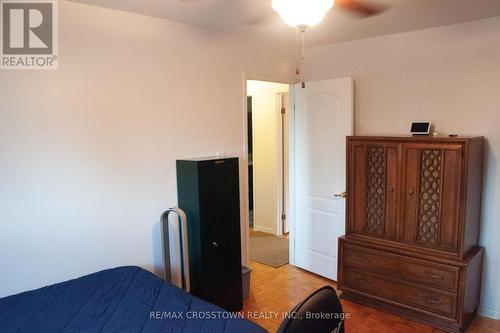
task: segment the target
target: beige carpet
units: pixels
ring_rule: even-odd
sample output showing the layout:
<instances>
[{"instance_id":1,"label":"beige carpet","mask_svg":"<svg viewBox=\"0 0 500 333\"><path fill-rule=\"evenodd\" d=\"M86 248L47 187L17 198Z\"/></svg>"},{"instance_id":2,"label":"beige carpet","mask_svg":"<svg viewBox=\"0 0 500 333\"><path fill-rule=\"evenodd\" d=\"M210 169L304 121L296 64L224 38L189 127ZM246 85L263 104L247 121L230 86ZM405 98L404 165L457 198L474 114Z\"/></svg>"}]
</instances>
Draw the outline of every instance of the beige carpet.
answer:
<instances>
[{"instance_id":1,"label":"beige carpet","mask_svg":"<svg viewBox=\"0 0 500 333\"><path fill-rule=\"evenodd\" d=\"M289 240L267 233L255 231L250 231L250 259L259 263L267 265L276 268L280 267L289 263Z\"/></svg>"}]
</instances>

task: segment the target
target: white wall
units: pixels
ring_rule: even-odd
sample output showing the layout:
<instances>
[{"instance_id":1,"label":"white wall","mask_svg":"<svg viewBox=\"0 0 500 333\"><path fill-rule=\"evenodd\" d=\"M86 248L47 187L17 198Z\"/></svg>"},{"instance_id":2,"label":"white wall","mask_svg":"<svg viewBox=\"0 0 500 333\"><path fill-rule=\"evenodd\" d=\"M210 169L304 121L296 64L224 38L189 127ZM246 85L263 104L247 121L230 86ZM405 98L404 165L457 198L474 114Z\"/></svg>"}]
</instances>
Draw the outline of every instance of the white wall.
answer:
<instances>
[{"instance_id":1,"label":"white wall","mask_svg":"<svg viewBox=\"0 0 500 333\"><path fill-rule=\"evenodd\" d=\"M252 97L253 127L253 154L254 194L254 229L258 231L266 232L278 235L278 225L280 214L280 193L279 189L280 183L280 137L281 120L277 103L277 93L287 93L290 87L286 84L249 80L247 86L247 94Z\"/></svg>"},{"instance_id":2,"label":"white wall","mask_svg":"<svg viewBox=\"0 0 500 333\"><path fill-rule=\"evenodd\" d=\"M0 297L118 265L137 265L159 273L161 265L158 219L165 209L176 204L175 162L177 158L212 155L222 151L229 155L244 157L245 73L270 75L286 82L293 78L294 49L259 44L237 36L207 31L181 24L128 13L60 1L60 69L55 71L0 71ZM246 161L242 160L241 175L242 205L246 205ZM244 215L243 228L249 223Z\"/></svg>"},{"instance_id":3,"label":"white wall","mask_svg":"<svg viewBox=\"0 0 500 333\"><path fill-rule=\"evenodd\" d=\"M486 247L481 313L493 317L500 318L500 230L500 164L498 160L500 153L500 17L479 21L332 45L307 50L305 72L308 80L320 80L338 77L351 76L355 79L355 130L357 135L374 134L407 134L411 120L428 119L435 123L438 131L444 134L454 133L486 136L487 142L486 146L481 245Z\"/></svg>"}]
</instances>

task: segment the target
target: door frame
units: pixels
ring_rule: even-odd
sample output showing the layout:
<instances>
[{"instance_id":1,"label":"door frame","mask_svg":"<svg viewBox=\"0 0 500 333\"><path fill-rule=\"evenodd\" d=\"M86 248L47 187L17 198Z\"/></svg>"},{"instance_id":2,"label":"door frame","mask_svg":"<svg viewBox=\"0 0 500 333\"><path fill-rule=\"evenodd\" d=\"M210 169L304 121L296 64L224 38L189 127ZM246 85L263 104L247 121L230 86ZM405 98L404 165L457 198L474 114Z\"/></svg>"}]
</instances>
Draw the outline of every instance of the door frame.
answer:
<instances>
[{"instance_id":1,"label":"door frame","mask_svg":"<svg viewBox=\"0 0 500 333\"><path fill-rule=\"evenodd\" d=\"M286 210L289 234L289 264L295 266L295 209L291 207L295 207L295 88L296 84L290 84L289 93L288 133L288 203Z\"/></svg>"},{"instance_id":2,"label":"door frame","mask_svg":"<svg viewBox=\"0 0 500 333\"><path fill-rule=\"evenodd\" d=\"M242 76L242 88L243 96L242 100L243 126L243 154L240 160L240 204L241 210L240 217L241 223L242 257L242 264L246 266L250 265L249 224L249 210L248 179L248 137L247 82L249 80L263 81L276 83L289 84L289 100L288 106L289 110L288 123L288 139L290 140L292 129L290 126L292 115L291 111L294 104L290 96L293 95L294 83L293 81L270 75L254 73L248 73L244 72ZM290 263L292 263L293 234L292 229L292 223L288 219L290 258ZM290 199L291 188L290 185L291 173L289 168L288 173L288 189L287 198ZM287 220L289 217L289 209L291 205L289 200L286 210ZM289 164L291 159L290 142L288 144L288 150ZM279 230L281 230L281 223L278 222Z\"/></svg>"}]
</instances>

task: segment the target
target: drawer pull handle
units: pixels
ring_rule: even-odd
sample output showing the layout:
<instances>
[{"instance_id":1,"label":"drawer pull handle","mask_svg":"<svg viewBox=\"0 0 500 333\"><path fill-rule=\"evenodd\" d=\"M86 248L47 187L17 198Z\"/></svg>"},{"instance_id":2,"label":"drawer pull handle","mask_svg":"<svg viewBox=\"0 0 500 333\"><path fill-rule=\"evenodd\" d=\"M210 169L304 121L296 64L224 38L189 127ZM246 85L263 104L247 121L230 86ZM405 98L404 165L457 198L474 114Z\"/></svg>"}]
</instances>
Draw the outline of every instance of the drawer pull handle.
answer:
<instances>
[{"instance_id":1,"label":"drawer pull handle","mask_svg":"<svg viewBox=\"0 0 500 333\"><path fill-rule=\"evenodd\" d=\"M360 262L368 262L370 261L369 258L361 256L351 256L352 260Z\"/></svg>"},{"instance_id":2,"label":"drawer pull handle","mask_svg":"<svg viewBox=\"0 0 500 333\"><path fill-rule=\"evenodd\" d=\"M428 277L434 280L443 280L444 278L444 276L437 274L425 272L421 273L426 277Z\"/></svg>"},{"instance_id":3,"label":"drawer pull handle","mask_svg":"<svg viewBox=\"0 0 500 333\"><path fill-rule=\"evenodd\" d=\"M435 305L439 305L443 304L438 300L440 299L431 298L427 297L424 295L420 295L420 296L425 302Z\"/></svg>"}]
</instances>

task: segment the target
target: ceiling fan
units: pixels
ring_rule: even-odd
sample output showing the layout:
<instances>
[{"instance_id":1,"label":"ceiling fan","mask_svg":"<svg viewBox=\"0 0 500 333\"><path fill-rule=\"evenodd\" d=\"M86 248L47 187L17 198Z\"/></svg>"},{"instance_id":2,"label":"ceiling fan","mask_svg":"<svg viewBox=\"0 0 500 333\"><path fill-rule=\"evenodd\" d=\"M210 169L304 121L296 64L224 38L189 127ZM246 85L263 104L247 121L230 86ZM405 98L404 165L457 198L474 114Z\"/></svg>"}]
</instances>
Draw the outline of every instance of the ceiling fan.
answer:
<instances>
[{"instance_id":1,"label":"ceiling fan","mask_svg":"<svg viewBox=\"0 0 500 333\"><path fill-rule=\"evenodd\" d=\"M379 5L370 4L363 0L273 0L269 9L273 8L277 12L283 17L282 13L285 11L288 13L306 14L317 9L325 8L324 14L333 7L349 11L351 13L359 17L366 17L378 15L386 9L383 6ZM252 25L262 24L270 21L274 14L271 10L267 12L264 12L245 23ZM176 0L180 2L191 3L210 1L212 0Z\"/></svg>"},{"instance_id":2,"label":"ceiling fan","mask_svg":"<svg viewBox=\"0 0 500 333\"><path fill-rule=\"evenodd\" d=\"M279 14L285 23L297 29L297 64L296 73L298 80L302 81L302 88L305 88L305 82L303 72L301 69L304 58L304 34L307 28L317 24L322 21L328 11L333 7L344 9L362 18L374 16L383 12L386 8L378 5L368 4L362 0L272 0L271 5L272 9ZM252 25L261 25L272 20L274 14L271 10L251 19L251 20L245 23ZM177 0L183 2L197 2L203 0Z\"/></svg>"}]
</instances>

